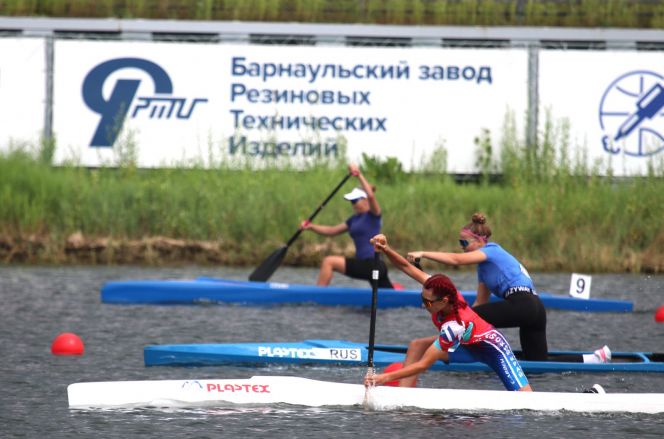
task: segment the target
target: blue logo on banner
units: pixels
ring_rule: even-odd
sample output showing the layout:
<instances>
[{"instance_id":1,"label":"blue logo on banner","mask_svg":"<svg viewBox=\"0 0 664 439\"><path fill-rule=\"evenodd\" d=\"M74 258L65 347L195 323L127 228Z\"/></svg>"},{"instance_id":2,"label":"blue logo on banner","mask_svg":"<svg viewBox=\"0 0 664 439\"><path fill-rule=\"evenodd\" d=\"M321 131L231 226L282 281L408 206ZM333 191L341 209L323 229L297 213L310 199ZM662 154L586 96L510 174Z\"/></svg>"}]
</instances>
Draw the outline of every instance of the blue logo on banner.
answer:
<instances>
[{"instance_id":1,"label":"blue logo on banner","mask_svg":"<svg viewBox=\"0 0 664 439\"><path fill-rule=\"evenodd\" d=\"M104 98L102 91L106 80L111 74L119 70L129 68L142 70L150 76L154 85L154 92L156 96L137 97L138 103L134 107L130 117L135 118L140 112L149 111L149 119L158 118L170 119L174 114L179 119L189 119L197 103L208 101L204 98L192 98L189 108L185 111L187 99L170 96L173 91L173 83L165 70L155 63L141 58L117 58L102 63L91 69L84 80L82 90L83 99L86 105L93 111L99 114L101 118L89 146L96 147L112 147L123 125L132 104L141 81L140 79L119 79L115 84L108 99Z\"/></svg>"},{"instance_id":2,"label":"blue logo on banner","mask_svg":"<svg viewBox=\"0 0 664 439\"><path fill-rule=\"evenodd\" d=\"M603 132L602 143L605 151L612 154L617 154L622 151L625 155L637 157L652 156L664 150L664 76L651 71L633 71L619 77L610 84L600 101L599 118L600 125Z\"/></svg>"}]
</instances>

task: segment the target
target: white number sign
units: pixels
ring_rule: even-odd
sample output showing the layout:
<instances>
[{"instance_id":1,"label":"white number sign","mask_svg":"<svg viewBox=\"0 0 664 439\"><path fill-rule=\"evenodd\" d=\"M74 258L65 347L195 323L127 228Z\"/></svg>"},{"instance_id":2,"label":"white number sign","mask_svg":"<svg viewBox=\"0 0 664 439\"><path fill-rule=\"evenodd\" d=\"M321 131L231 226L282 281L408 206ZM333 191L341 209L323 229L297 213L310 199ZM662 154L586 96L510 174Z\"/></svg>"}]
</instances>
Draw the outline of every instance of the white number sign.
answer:
<instances>
[{"instance_id":1,"label":"white number sign","mask_svg":"<svg viewBox=\"0 0 664 439\"><path fill-rule=\"evenodd\" d=\"M585 275L576 273L572 273L570 286L569 295L576 298L585 299L589 299L590 296L591 282L592 277L589 275Z\"/></svg>"}]
</instances>

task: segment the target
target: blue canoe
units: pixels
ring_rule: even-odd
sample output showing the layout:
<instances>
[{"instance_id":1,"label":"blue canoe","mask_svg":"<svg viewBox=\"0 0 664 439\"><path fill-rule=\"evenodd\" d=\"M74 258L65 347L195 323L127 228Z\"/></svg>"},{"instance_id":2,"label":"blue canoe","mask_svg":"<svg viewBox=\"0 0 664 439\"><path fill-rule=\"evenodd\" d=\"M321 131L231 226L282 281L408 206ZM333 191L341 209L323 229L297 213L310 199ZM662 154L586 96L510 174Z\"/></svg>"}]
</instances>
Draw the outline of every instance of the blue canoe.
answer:
<instances>
[{"instance_id":1,"label":"blue canoe","mask_svg":"<svg viewBox=\"0 0 664 439\"><path fill-rule=\"evenodd\" d=\"M247 306L289 304L314 304L332 306L348 306L371 307L371 288L325 287L269 282L256 282L209 278L199 278L195 280L133 280L108 282L101 288L101 299L102 303L123 304L197 304L220 303L243 305ZM598 312L630 312L634 309L632 302L621 300L597 299L579 299L568 296L539 293L546 308L573 311ZM413 307L421 307L420 290L404 290L378 289L378 308ZM461 291L467 302L473 303L476 293L472 291ZM498 300L492 296L492 300Z\"/></svg>"},{"instance_id":2,"label":"blue canoe","mask_svg":"<svg viewBox=\"0 0 664 439\"><path fill-rule=\"evenodd\" d=\"M144 347L144 361L146 366L178 366L263 365L274 364L367 366L368 349L366 344L337 340L306 340L301 342L267 343L205 344L153 345ZM563 354L578 354L590 352L561 352L550 352L551 361L519 361L525 372L533 373L590 372L664 372L664 354L636 352L618 352L612 354L612 363L594 364L567 362L555 362L555 356ZM376 345L374 352L374 363L376 367L384 367L392 363L404 361L406 346ZM485 364L475 362L446 364L439 361L432 366L431 370L464 372L491 371ZM517 358L521 352L516 351Z\"/></svg>"}]
</instances>

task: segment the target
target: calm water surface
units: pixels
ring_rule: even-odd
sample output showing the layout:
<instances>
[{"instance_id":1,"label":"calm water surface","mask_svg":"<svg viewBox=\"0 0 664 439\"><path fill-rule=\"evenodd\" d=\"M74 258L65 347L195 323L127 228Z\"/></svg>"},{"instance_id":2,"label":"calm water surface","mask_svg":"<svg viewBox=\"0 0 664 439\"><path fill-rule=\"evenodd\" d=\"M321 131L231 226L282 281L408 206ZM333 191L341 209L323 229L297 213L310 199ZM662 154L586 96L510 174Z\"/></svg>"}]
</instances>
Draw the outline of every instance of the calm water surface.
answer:
<instances>
[{"instance_id":1,"label":"calm water surface","mask_svg":"<svg viewBox=\"0 0 664 439\"><path fill-rule=\"evenodd\" d=\"M289 306L262 308L231 306L121 306L100 304L99 290L105 280L191 278L204 275L246 280L250 269L103 267L27 267L1 266L0 271L0 357L0 438L152 437L260 437L281 438L304 437L393 437L441 435L461 437L663 437L664 415L593 415L525 412L475 415L409 410L378 412L355 408L309 408L285 406L248 407L228 406L211 409L72 411L67 408L66 386L78 381L232 378L246 378L255 374L290 375L352 383L361 383L365 368L277 367L254 368L234 367L181 368L143 366L142 350L146 344L272 341L298 341L309 338L345 339L362 342L368 339L369 310L337 307ZM594 275L591 296L632 300L637 311L630 314L595 314L549 311L549 345L551 350L592 350L606 343L615 351L627 350L664 351L664 324L654 322L654 311L664 303L664 276L630 275ZM538 391L575 391L597 382L612 392L664 392L664 374L567 374L530 375L531 382ZM404 308L378 311L377 342L405 344L412 338L435 333L425 310ZM501 389L498 379L489 374L431 373L421 377L421 387ZM84 357L59 357L50 355L50 343L60 332L76 332L86 342ZM570 274L534 274L538 290L565 293L569 288ZM273 281L313 283L317 270L282 268L274 275ZM475 277L472 273L452 272L452 277L461 289L473 289ZM514 349L519 347L516 330L504 330ZM361 282L337 278L336 285L366 286ZM393 272L392 278L414 289L416 284Z\"/></svg>"}]
</instances>

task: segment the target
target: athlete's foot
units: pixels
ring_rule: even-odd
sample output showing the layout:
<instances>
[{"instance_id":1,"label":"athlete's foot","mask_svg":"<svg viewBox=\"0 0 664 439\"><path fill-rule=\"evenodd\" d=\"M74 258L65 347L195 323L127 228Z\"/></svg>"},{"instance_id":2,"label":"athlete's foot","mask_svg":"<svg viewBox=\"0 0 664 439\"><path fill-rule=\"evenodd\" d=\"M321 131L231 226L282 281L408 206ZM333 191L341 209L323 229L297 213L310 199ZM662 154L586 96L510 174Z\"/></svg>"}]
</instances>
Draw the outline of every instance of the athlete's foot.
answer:
<instances>
[{"instance_id":1,"label":"athlete's foot","mask_svg":"<svg viewBox=\"0 0 664 439\"><path fill-rule=\"evenodd\" d=\"M594 356L598 359L599 363L607 363L611 362L611 351L607 345L606 345L599 349L594 351Z\"/></svg>"},{"instance_id":2,"label":"athlete's foot","mask_svg":"<svg viewBox=\"0 0 664 439\"><path fill-rule=\"evenodd\" d=\"M585 389L581 392L584 393L589 393L604 394L606 393L602 386L598 384L594 384L591 389Z\"/></svg>"}]
</instances>

